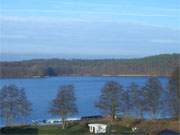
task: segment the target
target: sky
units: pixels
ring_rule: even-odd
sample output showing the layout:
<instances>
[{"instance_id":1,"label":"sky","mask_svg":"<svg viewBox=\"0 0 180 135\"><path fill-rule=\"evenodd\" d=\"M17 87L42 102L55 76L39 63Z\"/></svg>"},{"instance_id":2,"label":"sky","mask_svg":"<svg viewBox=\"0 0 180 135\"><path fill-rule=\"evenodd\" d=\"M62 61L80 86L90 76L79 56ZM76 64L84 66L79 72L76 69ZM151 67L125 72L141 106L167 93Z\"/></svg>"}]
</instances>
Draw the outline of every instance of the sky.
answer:
<instances>
[{"instance_id":1,"label":"sky","mask_svg":"<svg viewBox=\"0 0 180 135\"><path fill-rule=\"evenodd\" d=\"M39 58L128 58L141 57L166 53L180 53L180 0L0 0L0 46L1 60L9 60Z\"/></svg>"}]
</instances>

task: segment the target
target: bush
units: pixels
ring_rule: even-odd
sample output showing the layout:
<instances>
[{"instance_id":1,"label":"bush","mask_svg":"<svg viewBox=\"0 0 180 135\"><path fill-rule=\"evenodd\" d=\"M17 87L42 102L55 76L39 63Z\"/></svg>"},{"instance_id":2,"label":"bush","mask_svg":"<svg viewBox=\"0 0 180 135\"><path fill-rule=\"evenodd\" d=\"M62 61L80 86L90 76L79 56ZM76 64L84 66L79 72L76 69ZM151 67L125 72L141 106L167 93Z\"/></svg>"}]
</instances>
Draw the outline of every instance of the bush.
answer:
<instances>
[{"instance_id":1,"label":"bush","mask_svg":"<svg viewBox=\"0 0 180 135\"><path fill-rule=\"evenodd\" d=\"M38 133L38 129L33 127L23 126L19 126L21 127L5 127L0 129L0 133L3 135L7 135L10 134L13 135L11 134L15 135L24 134L33 135L37 135Z\"/></svg>"}]
</instances>

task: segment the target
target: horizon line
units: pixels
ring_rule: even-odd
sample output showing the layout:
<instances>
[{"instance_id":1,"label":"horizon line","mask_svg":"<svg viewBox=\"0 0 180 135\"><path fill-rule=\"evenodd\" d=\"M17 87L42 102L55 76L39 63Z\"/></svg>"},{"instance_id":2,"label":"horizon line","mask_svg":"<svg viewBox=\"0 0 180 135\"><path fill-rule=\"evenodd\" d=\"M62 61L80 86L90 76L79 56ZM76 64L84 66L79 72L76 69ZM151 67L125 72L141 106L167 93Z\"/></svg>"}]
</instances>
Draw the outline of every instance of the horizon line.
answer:
<instances>
[{"instance_id":1,"label":"horizon line","mask_svg":"<svg viewBox=\"0 0 180 135\"><path fill-rule=\"evenodd\" d=\"M158 56L165 55L180 55L180 53L162 53L160 54L148 55L144 56L128 57L124 58L126 57L122 58L124 57L119 58L121 57L107 57L97 58L99 57L95 58L83 58L81 57L77 58L73 57L75 58L55 57L39 58L38 57L36 58L23 59L15 60L3 60L1 55L0 60L0 62L19 62L26 61L41 60L68 60L66 61L70 60L68 61L73 60L123 60L138 59L143 59L145 58Z\"/></svg>"}]
</instances>

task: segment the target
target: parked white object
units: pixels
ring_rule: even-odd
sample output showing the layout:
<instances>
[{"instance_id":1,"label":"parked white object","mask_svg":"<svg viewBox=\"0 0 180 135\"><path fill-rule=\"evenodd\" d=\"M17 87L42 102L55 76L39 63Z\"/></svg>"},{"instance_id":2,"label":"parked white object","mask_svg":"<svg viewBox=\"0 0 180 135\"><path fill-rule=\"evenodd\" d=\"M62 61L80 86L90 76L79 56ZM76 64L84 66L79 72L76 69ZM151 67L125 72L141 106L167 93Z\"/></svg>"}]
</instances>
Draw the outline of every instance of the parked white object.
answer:
<instances>
[{"instance_id":1,"label":"parked white object","mask_svg":"<svg viewBox=\"0 0 180 135\"><path fill-rule=\"evenodd\" d=\"M102 133L106 133L107 125L103 124L88 124L90 133L96 133L94 134Z\"/></svg>"},{"instance_id":2,"label":"parked white object","mask_svg":"<svg viewBox=\"0 0 180 135\"><path fill-rule=\"evenodd\" d=\"M134 132L138 129L135 127L133 127L132 130Z\"/></svg>"},{"instance_id":3,"label":"parked white object","mask_svg":"<svg viewBox=\"0 0 180 135\"><path fill-rule=\"evenodd\" d=\"M67 118L66 121L78 121L82 119L78 117L74 117L72 118Z\"/></svg>"},{"instance_id":4,"label":"parked white object","mask_svg":"<svg viewBox=\"0 0 180 135\"><path fill-rule=\"evenodd\" d=\"M63 121L60 119L49 119L48 118L47 123L51 124L60 123Z\"/></svg>"}]
</instances>

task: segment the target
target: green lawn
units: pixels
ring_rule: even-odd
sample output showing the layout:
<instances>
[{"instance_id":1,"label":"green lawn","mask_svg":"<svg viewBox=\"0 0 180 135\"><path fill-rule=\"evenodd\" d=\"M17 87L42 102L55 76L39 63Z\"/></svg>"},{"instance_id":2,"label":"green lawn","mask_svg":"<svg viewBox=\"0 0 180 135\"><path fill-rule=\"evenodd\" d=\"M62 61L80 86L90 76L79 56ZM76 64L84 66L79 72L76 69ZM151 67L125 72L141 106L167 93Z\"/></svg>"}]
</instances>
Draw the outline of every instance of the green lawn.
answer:
<instances>
[{"instance_id":1,"label":"green lawn","mask_svg":"<svg viewBox=\"0 0 180 135\"><path fill-rule=\"evenodd\" d=\"M42 126L38 127L38 135L84 135L89 133L88 130L88 128L84 126L80 125L74 125L69 127L68 127L65 129L60 128L62 127L56 126Z\"/></svg>"},{"instance_id":2,"label":"green lawn","mask_svg":"<svg viewBox=\"0 0 180 135\"><path fill-rule=\"evenodd\" d=\"M89 132L89 130L87 124L76 124L74 125L69 126L65 129L63 129L59 126L25 126L17 127L5 128L5 132L4 134L0 133L3 135L35 135L92 135ZM116 133L129 133L130 129L130 128L123 127L117 126L113 126L112 129L114 131L116 131Z\"/></svg>"},{"instance_id":3,"label":"green lawn","mask_svg":"<svg viewBox=\"0 0 180 135\"><path fill-rule=\"evenodd\" d=\"M111 122L109 121L87 121L83 122L69 123L65 130L61 128L63 127L57 126L20 126L8 127L0 129L0 135L93 135L89 133L88 124L89 123L102 123L106 124ZM136 126L138 129L136 135L140 134L157 135L157 133L166 129L174 131L180 131L179 126L180 122L176 120L153 120L143 121L127 119L122 120L114 121L109 128L110 130L111 128L111 134L116 135L122 135L127 134L125 135L130 135L132 134L131 127L132 127Z\"/></svg>"},{"instance_id":4,"label":"green lawn","mask_svg":"<svg viewBox=\"0 0 180 135\"><path fill-rule=\"evenodd\" d=\"M84 125L80 125L78 124L76 125L69 126L65 129L63 129L59 126L25 126L11 127L7 127L0 130L0 135L87 135L89 134L88 127Z\"/></svg>"}]
</instances>

